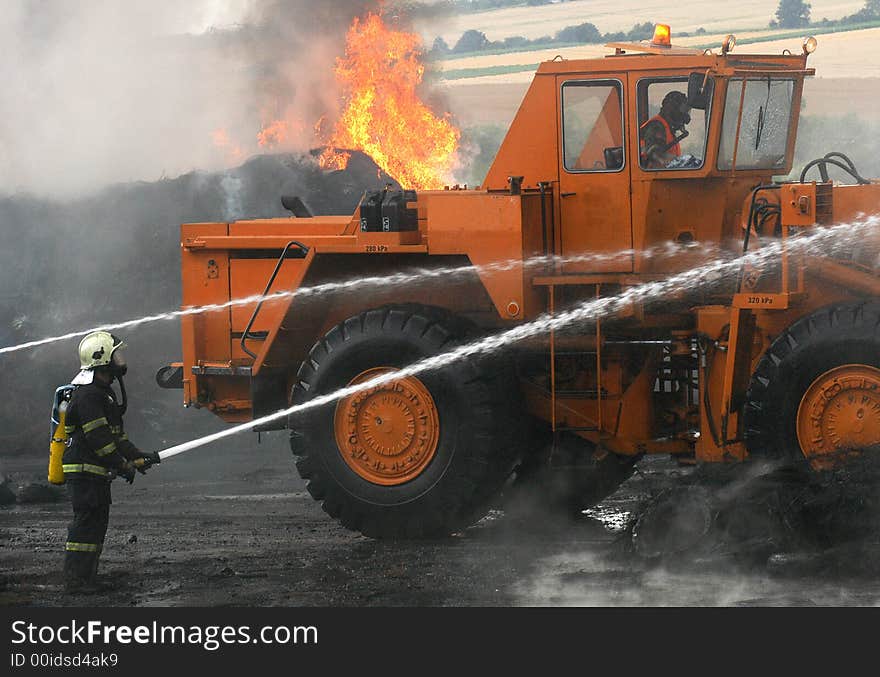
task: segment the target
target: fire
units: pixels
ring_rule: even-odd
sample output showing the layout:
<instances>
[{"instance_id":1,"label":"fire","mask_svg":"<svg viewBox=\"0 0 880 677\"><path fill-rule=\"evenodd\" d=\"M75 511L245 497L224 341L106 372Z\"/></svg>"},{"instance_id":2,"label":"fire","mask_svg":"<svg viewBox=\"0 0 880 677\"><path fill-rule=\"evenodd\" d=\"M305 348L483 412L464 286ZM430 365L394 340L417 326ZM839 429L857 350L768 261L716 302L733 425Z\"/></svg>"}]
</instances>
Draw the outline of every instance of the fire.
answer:
<instances>
[{"instance_id":1,"label":"fire","mask_svg":"<svg viewBox=\"0 0 880 677\"><path fill-rule=\"evenodd\" d=\"M351 153L344 151L338 150L328 147L319 158L319 163L322 168L333 170L345 170L351 157Z\"/></svg>"},{"instance_id":2,"label":"fire","mask_svg":"<svg viewBox=\"0 0 880 677\"><path fill-rule=\"evenodd\" d=\"M276 120L263 127L257 137L258 142L261 147L276 147L281 145L286 141L289 131L288 123L282 120Z\"/></svg>"},{"instance_id":3,"label":"fire","mask_svg":"<svg viewBox=\"0 0 880 677\"><path fill-rule=\"evenodd\" d=\"M356 17L347 34L345 56L336 60L335 76L343 91L344 108L327 143L327 148L319 159L322 167L341 169L347 165L348 157L340 148L359 150L370 156L380 168L406 188L423 189L440 189L450 175L461 133L451 122L448 115L437 117L419 97L416 91L422 80L425 68L422 59L421 41L418 35L388 28L380 15L370 13L362 20Z\"/></svg>"}]
</instances>

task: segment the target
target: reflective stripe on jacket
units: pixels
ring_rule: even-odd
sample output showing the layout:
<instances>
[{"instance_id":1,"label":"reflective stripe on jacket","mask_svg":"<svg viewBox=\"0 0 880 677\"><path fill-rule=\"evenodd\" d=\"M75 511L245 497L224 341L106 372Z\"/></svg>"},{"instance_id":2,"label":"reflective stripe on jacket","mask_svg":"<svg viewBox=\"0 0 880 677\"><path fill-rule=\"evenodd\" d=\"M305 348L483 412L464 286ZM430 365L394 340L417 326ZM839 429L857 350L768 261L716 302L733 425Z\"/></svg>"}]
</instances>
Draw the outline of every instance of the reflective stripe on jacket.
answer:
<instances>
[{"instance_id":1,"label":"reflective stripe on jacket","mask_svg":"<svg viewBox=\"0 0 880 677\"><path fill-rule=\"evenodd\" d=\"M94 475L102 477L107 477L110 471L103 466L90 464L63 464L62 469L65 474L73 474L82 473Z\"/></svg>"},{"instance_id":2,"label":"reflective stripe on jacket","mask_svg":"<svg viewBox=\"0 0 880 677\"><path fill-rule=\"evenodd\" d=\"M122 468L129 461L142 455L124 434L121 410L111 386L100 383L94 383L76 387L70 399L65 421L70 440L69 445L63 456L63 468L66 479L81 479L104 480L109 478L109 470Z\"/></svg>"}]
</instances>

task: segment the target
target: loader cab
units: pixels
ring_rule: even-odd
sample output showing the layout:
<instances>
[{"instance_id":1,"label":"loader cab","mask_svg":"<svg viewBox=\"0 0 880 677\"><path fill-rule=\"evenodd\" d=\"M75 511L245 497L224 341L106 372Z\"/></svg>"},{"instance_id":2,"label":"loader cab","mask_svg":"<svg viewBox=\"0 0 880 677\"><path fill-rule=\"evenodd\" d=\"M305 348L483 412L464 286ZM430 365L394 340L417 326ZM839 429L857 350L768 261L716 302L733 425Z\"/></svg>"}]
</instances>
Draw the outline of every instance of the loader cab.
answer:
<instances>
[{"instance_id":1,"label":"loader cab","mask_svg":"<svg viewBox=\"0 0 880 677\"><path fill-rule=\"evenodd\" d=\"M694 191L693 180L703 181L712 170L711 140L715 79L680 68L657 71L557 75L559 122L559 255L565 259L560 266L562 273L620 273L639 272L640 263L638 251L646 243L645 223L668 214L681 212L681 204L670 205L669 192ZM688 121L665 122L663 102L674 98L687 103ZM645 138L658 129L666 142L658 154ZM685 227L668 236L695 239L692 229ZM602 252L609 255L600 258L587 256L586 252ZM670 180L664 188L652 185L659 179ZM690 179L686 187L672 183ZM699 79L700 89L695 91L693 83ZM656 161L657 155L665 157L661 164Z\"/></svg>"},{"instance_id":2,"label":"loader cab","mask_svg":"<svg viewBox=\"0 0 880 677\"><path fill-rule=\"evenodd\" d=\"M600 59L566 60L559 58L541 64L483 185L490 190L506 189L508 176L522 176L525 191L552 184L554 195L553 234L546 238L549 252L561 257L557 273L667 273L687 267L682 258L664 260L641 253L663 243L732 243L743 238L738 217L743 200L753 187L791 172L803 79L814 72L806 67L807 48L803 54L731 55L732 37L719 51L675 47L668 43L611 44L614 53ZM661 115L664 100L675 92L687 102L689 121L670 128L672 153L662 162L647 158L644 140L646 129Z\"/></svg>"}]
</instances>

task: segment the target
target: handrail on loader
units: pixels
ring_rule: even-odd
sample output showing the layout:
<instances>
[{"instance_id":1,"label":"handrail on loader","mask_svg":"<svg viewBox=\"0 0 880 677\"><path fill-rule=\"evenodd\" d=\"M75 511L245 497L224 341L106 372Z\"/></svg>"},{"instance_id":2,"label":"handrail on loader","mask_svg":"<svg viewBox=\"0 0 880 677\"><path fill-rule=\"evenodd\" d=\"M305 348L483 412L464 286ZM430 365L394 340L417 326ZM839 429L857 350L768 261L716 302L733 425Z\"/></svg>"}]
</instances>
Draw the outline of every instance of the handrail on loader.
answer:
<instances>
[{"instance_id":1,"label":"handrail on loader","mask_svg":"<svg viewBox=\"0 0 880 677\"><path fill-rule=\"evenodd\" d=\"M243 351L255 360L257 359L257 355L246 347L246 339L251 338L250 331L263 304L279 272L288 252L291 247L296 246L302 251L303 257L308 253L309 248L303 244L297 241L291 241L286 244L270 277L262 296L255 309L244 330L241 338L240 345Z\"/></svg>"}]
</instances>

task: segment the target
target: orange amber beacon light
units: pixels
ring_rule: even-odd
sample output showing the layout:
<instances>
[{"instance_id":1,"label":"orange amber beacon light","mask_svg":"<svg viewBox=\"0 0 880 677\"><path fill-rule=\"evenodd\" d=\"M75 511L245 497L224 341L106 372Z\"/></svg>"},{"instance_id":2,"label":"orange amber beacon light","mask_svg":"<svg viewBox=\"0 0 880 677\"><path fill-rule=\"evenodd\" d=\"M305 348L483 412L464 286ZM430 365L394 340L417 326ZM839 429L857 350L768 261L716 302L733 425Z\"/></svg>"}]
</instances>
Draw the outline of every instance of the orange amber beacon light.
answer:
<instances>
[{"instance_id":1,"label":"orange amber beacon light","mask_svg":"<svg viewBox=\"0 0 880 677\"><path fill-rule=\"evenodd\" d=\"M671 33L670 26L666 24L656 24L652 40L652 46L671 47Z\"/></svg>"}]
</instances>

